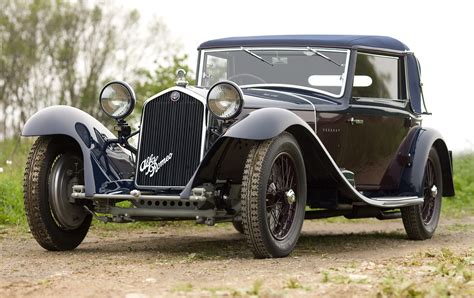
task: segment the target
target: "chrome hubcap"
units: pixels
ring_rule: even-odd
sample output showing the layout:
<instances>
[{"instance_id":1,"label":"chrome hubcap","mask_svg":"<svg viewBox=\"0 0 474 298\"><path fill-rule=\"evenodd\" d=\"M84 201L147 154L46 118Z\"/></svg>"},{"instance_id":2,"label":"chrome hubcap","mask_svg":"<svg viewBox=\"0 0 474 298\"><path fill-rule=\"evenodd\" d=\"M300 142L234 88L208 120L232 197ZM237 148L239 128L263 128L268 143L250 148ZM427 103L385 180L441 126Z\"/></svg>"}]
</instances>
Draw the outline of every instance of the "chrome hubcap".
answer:
<instances>
[{"instance_id":1,"label":"chrome hubcap","mask_svg":"<svg viewBox=\"0 0 474 298\"><path fill-rule=\"evenodd\" d=\"M431 195L433 198L437 196L438 192L438 187L437 189L436 185L433 185L431 189Z\"/></svg>"},{"instance_id":2,"label":"chrome hubcap","mask_svg":"<svg viewBox=\"0 0 474 298\"><path fill-rule=\"evenodd\" d=\"M290 205L294 203L296 200L296 196L295 192L291 189L286 192L285 193L286 200L287 200Z\"/></svg>"}]
</instances>

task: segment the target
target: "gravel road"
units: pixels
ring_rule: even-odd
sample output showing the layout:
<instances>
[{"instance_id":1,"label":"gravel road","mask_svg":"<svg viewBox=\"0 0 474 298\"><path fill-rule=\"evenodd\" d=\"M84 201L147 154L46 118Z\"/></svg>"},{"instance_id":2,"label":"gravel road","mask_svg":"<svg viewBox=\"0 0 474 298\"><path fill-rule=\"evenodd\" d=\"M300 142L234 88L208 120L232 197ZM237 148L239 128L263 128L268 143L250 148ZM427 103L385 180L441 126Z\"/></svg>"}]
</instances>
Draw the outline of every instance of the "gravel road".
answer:
<instances>
[{"instance_id":1,"label":"gravel road","mask_svg":"<svg viewBox=\"0 0 474 298\"><path fill-rule=\"evenodd\" d=\"M30 234L17 228L0 227L0 297L124 297L129 298L183 296L199 297L206 296L218 297L249 296L279 297L350 296L405 296L413 292L427 295L449 293L457 295L474 296L474 218L443 219L435 237L427 241L410 241L406 239L401 220L382 221L372 220L305 221L303 232L295 252L288 258L255 260L247 249L243 236L234 231L230 224L220 224L214 227L195 226L190 224L136 227L130 226L126 228L96 223L84 241L76 250L68 252L47 252L37 245Z\"/></svg>"}]
</instances>

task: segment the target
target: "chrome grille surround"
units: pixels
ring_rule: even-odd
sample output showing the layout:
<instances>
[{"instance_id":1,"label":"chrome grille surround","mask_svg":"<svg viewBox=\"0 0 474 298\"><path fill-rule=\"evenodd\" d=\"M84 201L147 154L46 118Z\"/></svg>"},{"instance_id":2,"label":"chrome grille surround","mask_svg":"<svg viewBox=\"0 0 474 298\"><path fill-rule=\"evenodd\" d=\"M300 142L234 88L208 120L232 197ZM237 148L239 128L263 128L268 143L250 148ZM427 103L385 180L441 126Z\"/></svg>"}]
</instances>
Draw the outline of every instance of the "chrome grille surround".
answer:
<instances>
[{"instance_id":1,"label":"chrome grille surround","mask_svg":"<svg viewBox=\"0 0 474 298\"><path fill-rule=\"evenodd\" d=\"M172 87L151 97L143 106L135 180L135 186L140 189L169 190L182 190L192 176L203 157L206 134L206 111L205 98L185 88L179 87ZM176 92L179 92L180 98L176 101ZM151 169L155 173L150 173Z\"/></svg>"}]
</instances>

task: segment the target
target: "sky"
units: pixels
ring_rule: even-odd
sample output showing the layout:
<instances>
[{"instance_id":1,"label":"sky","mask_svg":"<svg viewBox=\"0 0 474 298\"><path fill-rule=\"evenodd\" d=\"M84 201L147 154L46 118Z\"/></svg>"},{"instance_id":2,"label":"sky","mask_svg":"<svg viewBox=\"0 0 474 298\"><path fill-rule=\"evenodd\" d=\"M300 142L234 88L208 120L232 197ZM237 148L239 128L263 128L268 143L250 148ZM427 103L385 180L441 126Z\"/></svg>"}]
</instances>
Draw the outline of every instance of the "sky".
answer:
<instances>
[{"instance_id":1,"label":"sky","mask_svg":"<svg viewBox=\"0 0 474 298\"><path fill-rule=\"evenodd\" d=\"M178 1L116 0L118 4L126 8L136 8L144 19L161 18L168 27L171 36L179 41L183 47L181 52L189 55L189 63L194 69L197 61L197 46L207 40L235 36L290 34L341 34L384 35L394 37L405 43L416 55L421 63L424 92L428 109L433 115L424 117L423 126L432 127L440 131L447 143L449 149L458 152L474 150L474 96L470 87L474 85L474 64L471 52L474 48L473 28L474 20L470 1L455 0L449 1L374 1L370 0L348 1L344 0L330 1L302 1L298 0L284 1L259 1L255 0L225 1L204 0L196 1Z\"/></svg>"}]
</instances>

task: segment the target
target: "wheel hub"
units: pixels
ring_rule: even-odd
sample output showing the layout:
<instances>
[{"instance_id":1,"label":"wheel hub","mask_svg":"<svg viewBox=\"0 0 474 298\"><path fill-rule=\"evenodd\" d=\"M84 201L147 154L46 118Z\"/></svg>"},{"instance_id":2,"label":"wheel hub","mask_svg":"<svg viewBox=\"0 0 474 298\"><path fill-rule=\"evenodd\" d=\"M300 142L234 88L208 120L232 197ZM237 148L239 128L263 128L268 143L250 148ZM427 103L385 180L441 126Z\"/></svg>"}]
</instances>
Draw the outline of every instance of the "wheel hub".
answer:
<instances>
[{"instance_id":1,"label":"wheel hub","mask_svg":"<svg viewBox=\"0 0 474 298\"><path fill-rule=\"evenodd\" d=\"M291 189L289 189L289 190L285 192L285 196L287 201L290 205L296 202L296 196L295 192Z\"/></svg>"},{"instance_id":2,"label":"wheel hub","mask_svg":"<svg viewBox=\"0 0 474 298\"><path fill-rule=\"evenodd\" d=\"M50 205L56 220L64 229L75 229L81 226L87 214L82 206L73 204L69 201L72 190L72 186L79 183L83 174L82 165L81 160L72 156L62 155L56 161L51 171L50 190Z\"/></svg>"},{"instance_id":3,"label":"wheel hub","mask_svg":"<svg viewBox=\"0 0 474 298\"><path fill-rule=\"evenodd\" d=\"M438 192L438 187L437 189L436 185L433 185L430 190L431 191L431 195L433 198L437 196Z\"/></svg>"}]
</instances>

